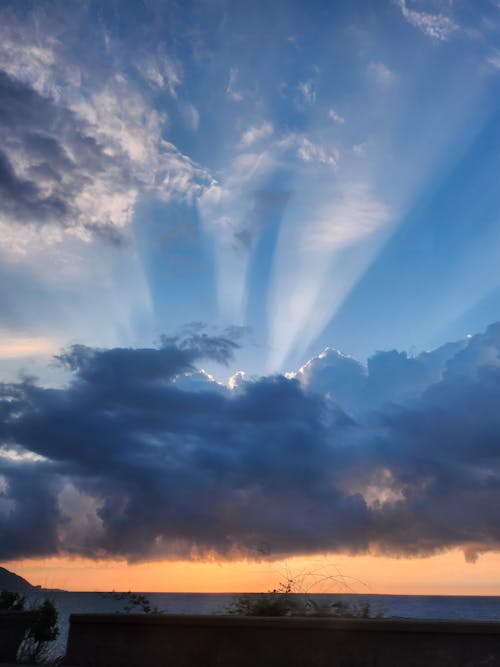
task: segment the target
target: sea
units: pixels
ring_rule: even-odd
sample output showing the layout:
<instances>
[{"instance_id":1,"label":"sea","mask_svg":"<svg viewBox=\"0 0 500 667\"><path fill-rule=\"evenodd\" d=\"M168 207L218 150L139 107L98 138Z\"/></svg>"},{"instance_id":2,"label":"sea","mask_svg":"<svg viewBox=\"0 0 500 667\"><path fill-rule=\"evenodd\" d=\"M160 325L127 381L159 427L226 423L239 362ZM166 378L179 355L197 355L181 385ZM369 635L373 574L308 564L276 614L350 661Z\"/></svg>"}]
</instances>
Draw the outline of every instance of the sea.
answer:
<instances>
[{"instance_id":1,"label":"sea","mask_svg":"<svg viewBox=\"0 0 500 667\"><path fill-rule=\"evenodd\" d=\"M383 613L383 617L387 618L500 621L500 596L431 596L340 593L342 594L313 594L301 597L310 599L321 608L337 601L358 606L369 604L373 615ZM31 596L33 604L46 597L52 600L59 612L59 621L60 635L51 647L50 653L53 657L64 655L69 628L69 618L71 613L107 613L126 612L126 606L130 606L126 599L118 600L116 594L108 593L48 591L43 590ZM187 593L144 593L152 606L165 613L180 614L226 614L239 594Z\"/></svg>"}]
</instances>

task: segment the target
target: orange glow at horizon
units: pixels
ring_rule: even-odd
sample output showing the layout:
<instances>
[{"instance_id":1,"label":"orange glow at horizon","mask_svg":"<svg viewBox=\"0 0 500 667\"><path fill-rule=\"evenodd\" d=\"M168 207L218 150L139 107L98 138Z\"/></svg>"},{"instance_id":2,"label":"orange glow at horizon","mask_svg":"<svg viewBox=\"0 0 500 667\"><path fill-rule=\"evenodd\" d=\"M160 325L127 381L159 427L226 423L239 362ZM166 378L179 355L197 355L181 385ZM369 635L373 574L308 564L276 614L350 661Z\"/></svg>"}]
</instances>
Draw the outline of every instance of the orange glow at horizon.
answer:
<instances>
[{"instance_id":1,"label":"orange glow at horizon","mask_svg":"<svg viewBox=\"0 0 500 667\"><path fill-rule=\"evenodd\" d=\"M466 562L462 552L457 549L446 553L426 558L402 559L383 557L338 555L298 557L272 562L235 561L215 562L168 561L128 564L124 561L96 561L80 558L55 558L12 561L1 564L8 569L43 587L80 591L199 592L262 592L276 587L289 576L310 592L335 592L440 595L500 595L500 553L485 554L474 564ZM316 576L302 576L316 571ZM324 576L329 578L319 581Z\"/></svg>"}]
</instances>

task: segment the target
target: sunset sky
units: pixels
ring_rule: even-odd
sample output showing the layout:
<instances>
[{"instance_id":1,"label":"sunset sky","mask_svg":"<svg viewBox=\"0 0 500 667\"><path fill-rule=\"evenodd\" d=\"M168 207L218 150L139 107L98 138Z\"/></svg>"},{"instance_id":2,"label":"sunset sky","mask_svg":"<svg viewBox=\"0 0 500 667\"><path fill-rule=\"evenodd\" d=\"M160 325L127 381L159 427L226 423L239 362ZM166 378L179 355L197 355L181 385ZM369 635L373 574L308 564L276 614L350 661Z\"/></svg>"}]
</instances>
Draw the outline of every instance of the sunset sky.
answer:
<instances>
[{"instance_id":1,"label":"sunset sky","mask_svg":"<svg viewBox=\"0 0 500 667\"><path fill-rule=\"evenodd\" d=\"M43 586L82 590L251 591L275 587L284 573L327 572L332 591L350 581L354 592L500 594L500 4L497 0L195 1L0 0L0 564Z\"/></svg>"}]
</instances>

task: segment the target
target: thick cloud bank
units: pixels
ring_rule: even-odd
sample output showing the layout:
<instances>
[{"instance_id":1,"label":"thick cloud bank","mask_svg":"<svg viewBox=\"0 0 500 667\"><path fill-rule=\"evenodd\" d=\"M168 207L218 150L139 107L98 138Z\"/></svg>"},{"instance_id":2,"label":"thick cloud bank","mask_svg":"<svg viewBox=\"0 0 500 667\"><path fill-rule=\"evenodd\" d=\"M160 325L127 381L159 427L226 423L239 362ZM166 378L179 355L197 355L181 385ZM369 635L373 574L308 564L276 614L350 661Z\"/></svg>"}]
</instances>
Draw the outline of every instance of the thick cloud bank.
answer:
<instances>
[{"instance_id":1,"label":"thick cloud bank","mask_svg":"<svg viewBox=\"0 0 500 667\"><path fill-rule=\"evenodd\" d=\"M32 380L0 386L0 559L63 553L142 559L173 557L278 557L291 554L334 551L380 553L415 556L460 546L470 560L483 551L500 549L500 358L500 324L492 325L485 333L413 358L393 352L378 353L365 366L330 349L311 361L293 377L273 376L246 382L240 378L234 389L223 387L194 367L205 356L225 362L236 347L229 339L197 335L186 340L165 339L161 348L98 350L76 345L58 358L74 375L67 388L43 388Z\"/></svg>"}]
</instances>

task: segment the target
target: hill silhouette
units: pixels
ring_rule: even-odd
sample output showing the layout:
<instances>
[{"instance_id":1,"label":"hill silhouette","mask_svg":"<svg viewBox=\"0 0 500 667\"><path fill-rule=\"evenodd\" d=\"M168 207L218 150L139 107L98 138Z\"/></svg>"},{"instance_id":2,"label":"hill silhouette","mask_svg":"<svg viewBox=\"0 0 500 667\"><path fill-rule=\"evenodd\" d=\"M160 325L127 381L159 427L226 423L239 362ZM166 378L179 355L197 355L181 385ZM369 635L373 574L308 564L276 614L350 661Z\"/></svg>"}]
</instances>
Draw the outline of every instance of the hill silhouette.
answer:
<instances>
[{"instance_id":1,"label":"hill silhouette","mask_svg":"<svg viewBox=\"0 0 500 667\"><path fill-rule=\"evenodd\" d=\"M35 586L22 577L0 566L0 590L7 590L13 592L24 593L28 593L40 588L40 586Z\"/></svg>"}]
</instances>

